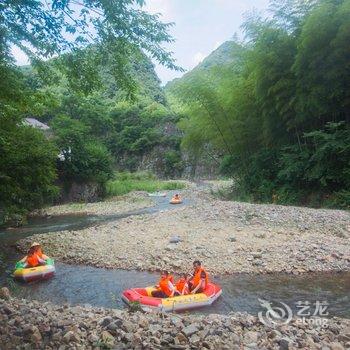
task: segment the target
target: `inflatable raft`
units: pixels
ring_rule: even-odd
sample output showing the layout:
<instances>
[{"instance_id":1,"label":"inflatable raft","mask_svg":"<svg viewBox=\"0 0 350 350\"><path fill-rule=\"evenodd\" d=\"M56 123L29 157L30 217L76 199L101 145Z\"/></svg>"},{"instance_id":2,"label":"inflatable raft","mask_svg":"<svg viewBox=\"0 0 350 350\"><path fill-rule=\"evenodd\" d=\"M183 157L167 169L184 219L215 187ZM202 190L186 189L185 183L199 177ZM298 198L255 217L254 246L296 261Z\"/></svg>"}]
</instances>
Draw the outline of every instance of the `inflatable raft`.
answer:
<instances>
[{"instance_id":1,"label":"inflatable raft","mask_svg":"<svg viewBox=\"0 0 350 350\"><path fill-rule=\"evenodd\" d=\"M187 310L210 305L221 295L222 291L221 287L209 282L207 287L203 293L185 295L166 298L160 298L152 297L152 291L157 290L153 287L139 288L135 288L124 291L122 295L122 300L129 305L133 303L139 303L142 309L146 311L148 310L155 309L166 312Z\"/></svg>"},{"instance_id":2,"label":"inflatable raft","mask_svg":"<svg viewBox=\"0 0 350 350\"><path fill-rule=\"evenodd\" d=\"M53 276L55 272L54 260L52 259L48 259L46 265L41 265L36 267L30 268L24 268L24 263L20 262L17 263L15 269L14 274L14 278L21 281L26 282L31 282L44 279L47 279Z\"/></svg>"},{"instance_id":3,"label":"inflatable raft","mask_svg":"<svg viewBox=\"0 0 350 350\"><path fill-rule=\"evenodd\" d=\"M179 199L172 198L170 201L170 204L181 204L182 202L182 201L179 197Z\"/></svg>"},{"instance_id":4,"label":"inflatable raft","mask_svg":"<svg viewBox=\"0 0 350 350\"><path fill-rule=\"evenodd\" d=\"M153 197L166 197L167 195L167 193L165 192L156 192L152 193L148 193L148 196Z\"/></svg>"}]
</instances>

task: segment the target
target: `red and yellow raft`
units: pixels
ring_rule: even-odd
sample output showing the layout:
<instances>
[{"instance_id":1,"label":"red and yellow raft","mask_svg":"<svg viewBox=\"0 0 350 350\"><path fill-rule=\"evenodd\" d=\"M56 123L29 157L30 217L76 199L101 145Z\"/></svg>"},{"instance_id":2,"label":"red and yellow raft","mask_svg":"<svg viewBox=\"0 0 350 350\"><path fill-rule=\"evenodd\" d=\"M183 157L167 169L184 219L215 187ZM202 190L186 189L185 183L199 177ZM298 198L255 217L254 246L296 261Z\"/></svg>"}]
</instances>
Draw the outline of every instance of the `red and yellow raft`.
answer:
<instances>
[{"instance_id":1,"label":"red and yellow raft","mask_svg":"<svg viewBox=\"0 0 350 350\"><path fill-rule=\"evenodd\" d=\"M133 303L139 303L142 309L146 310L155 309L166 312L187 310L210 305L221 295L222 291L221 287L212 283L209 283L203 293L185 295L166 298L160 298L152 297L152 291L157 290L153 287L139 288L134 288L127 290L122 293L122 297L123 301L130 305Z\"/></svg>"}]
</instances>

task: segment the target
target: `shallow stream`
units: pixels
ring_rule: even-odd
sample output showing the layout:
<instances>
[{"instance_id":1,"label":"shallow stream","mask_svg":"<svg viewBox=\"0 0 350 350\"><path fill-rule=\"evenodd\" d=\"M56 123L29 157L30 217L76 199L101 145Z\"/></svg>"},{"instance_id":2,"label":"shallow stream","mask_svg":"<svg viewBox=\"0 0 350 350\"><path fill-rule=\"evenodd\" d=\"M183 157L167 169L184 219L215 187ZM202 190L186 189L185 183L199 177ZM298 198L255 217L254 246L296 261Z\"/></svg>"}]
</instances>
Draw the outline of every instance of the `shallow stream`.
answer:
<instances>
[{"instance_id":1,"label":"shallow stream","mask_svg":"<svg viewBox=\"0 0 350 350\"><path fill-rule=\"evenodd\" d=\"M156 197L154 206L125 214L104 216L74 215L69 215L47 218L34 218L27 225L20 228L0 231L1 261L0 276L0 285L9 284L13 294L19 297L44 301L50 301L57 304L67 303L120 308L125 307L120 297L122 291L132 287L154 285L158 279L158 274L137 271L114 270L82 266L77 266L56 262L56 276L50 280L29 284L13 282L11 276L14 264L21 256L15 248L16 240L38 233L50 232L52 234L61 230L75 230L97 225L104 222L124 218L128 216L156 212L162 210L170 210L169 198ZM329 304L327 311L330 316L338 316L350 318L350 272L332 273L303 274L298 276L282 274L262 275L249 275L243 274L227 276L212 276L212 280L220 284L223 289L223 294L212 306L194 311L201 313L225 313L243 311L255 314L262 310L259 300L263 300L286 303L294 312L298 310L297 305L298 301L310 303L309 313L315 312L315 303L325 301Z\"/></svg>"}]
</instances>

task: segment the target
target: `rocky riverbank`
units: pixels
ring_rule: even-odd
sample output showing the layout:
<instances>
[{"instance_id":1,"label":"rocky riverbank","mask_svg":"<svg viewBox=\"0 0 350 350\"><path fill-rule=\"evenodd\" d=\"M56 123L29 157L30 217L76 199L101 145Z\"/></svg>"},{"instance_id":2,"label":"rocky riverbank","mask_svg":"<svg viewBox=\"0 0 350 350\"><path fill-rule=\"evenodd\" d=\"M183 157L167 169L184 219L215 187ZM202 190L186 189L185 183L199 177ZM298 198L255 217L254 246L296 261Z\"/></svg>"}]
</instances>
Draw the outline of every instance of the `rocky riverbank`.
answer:
<instances>
[{"instance_id":1,"label":"rocky riverbank","mask_svg":"<svg viewBox=\"0 0 350 350\"><path fill-rule=\"evenodd\" d=\"M0 348L4 350L21 349L57 349L61 350L70 349L226 349L234 350L252 349L303 349L342 350L350 348L350 320L338 318L332 318L327 321L327 327L319 327L312 323L302 323L294 319L287 325L278 325L271 328L261 323L257 317L248 314L234 313L227 315L185 315L133 312L111 309L96 308L85 306L58 306L48 302L42 303L11 298L3 288L1 294L4 299L0 299Z\"/></svg>"},{"instance_id":2,"label":"rocky riverbank","mask_svg":"<svg viewBox=\"0 0 350 350\"><path fill-rule=\"evenodd\" d=\"M31 213L31 216L47 216L70 215L75 214L98 215L108 215L121 214L152 206L153 202L146 192L138 191L140 192L133 192L127 195L109 198L104 201L89 203L71 203L53 206L37 210Z\"/></svg>"},{"instance_id":3,"label":"rocky riverbank","mask_svg":"<svg viewBox=\"0 0 350 350\"><path fill-rule=\"evenodd\" d=\"M174 210L135 216L78 231L64 231L54 234L40 234L19 242L19 248L25 251L32 240L40 241L49 255L68 263L86 264L99 267L146 270L154 271L164 268L174 271L187 271L194 259L201 259L209 271L216 274L247 272L252 273L290 272L297 273L316 271L331 271L350 270L350 213L345 211L303 208L274 205L262 205L223 201L212 198L209 194L191 189L192 206L180 206Z\"/></svg>"}]
</instances>

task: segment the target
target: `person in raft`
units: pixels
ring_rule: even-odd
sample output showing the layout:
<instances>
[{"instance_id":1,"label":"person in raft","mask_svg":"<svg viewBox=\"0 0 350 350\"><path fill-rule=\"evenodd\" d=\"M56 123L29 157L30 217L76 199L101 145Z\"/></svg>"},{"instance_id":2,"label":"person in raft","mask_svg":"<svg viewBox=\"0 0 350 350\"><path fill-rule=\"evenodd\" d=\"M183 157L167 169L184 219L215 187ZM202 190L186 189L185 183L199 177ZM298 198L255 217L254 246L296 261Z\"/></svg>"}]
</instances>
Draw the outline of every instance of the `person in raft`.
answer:
<instances>
[{"instance_id":1,"label":"person in raft","mask_svg":"<svg viewBox=\"0 0 350 350\"><path fill-rule=\"evenodd\" d=\"M189 294L189 288L188 284L187 275L185 274L181 274L180 279L176 282L175 287L176 285L176 289L181 295L185 295Z\"/></svg>"},{"instance_id":2,"label":"person in raft","mask_svg":"<svg viewBox=\"0 0 350 350\"><path fill-rule=\"evenodd\" d=\"M181 200L180 196L178 195L180 194L175 194L173 198L175 200Z\"/></svg>"},{"instance_id":3,"label":"person in raft","mask_svg":"<svg viewBox=\"0 0 350 350\"><path fill-rule=\"evenodd\" d=\"M41 265L45 265L48 258L42 251L40 243L34 242L31 246L27 254L20 262L23 262L25 265L25 267L35 267Z\"/></svg>"},{"instance_id":4,"label":"person in raft","mask_svg":"<svg viewBox=\"0 0 350 350\"><path fill-rule=\"evenodd\" d=\"M172 276L167 272L169 271L163 271L162 270L160 279L157 286L156 285L157 290L151 292L153 297L162 298L166 298L175 296L180 294L176 289L172 281L174 281L173 280Z\"/></svg>"},{"instance_id":5,"label":"person in raft","mask_svg":"<svg viewBox=\"0 0 350 350\"><path fill-rule=\"evenodd\" d=\"M208 274L202 266L201 262L197 260L193 262L194 272L190 276L189 283L188 281L190 293L193 294L198 293L202 293L206 287L209 281L208 276Z\"/></svg>"}]
</instances>

